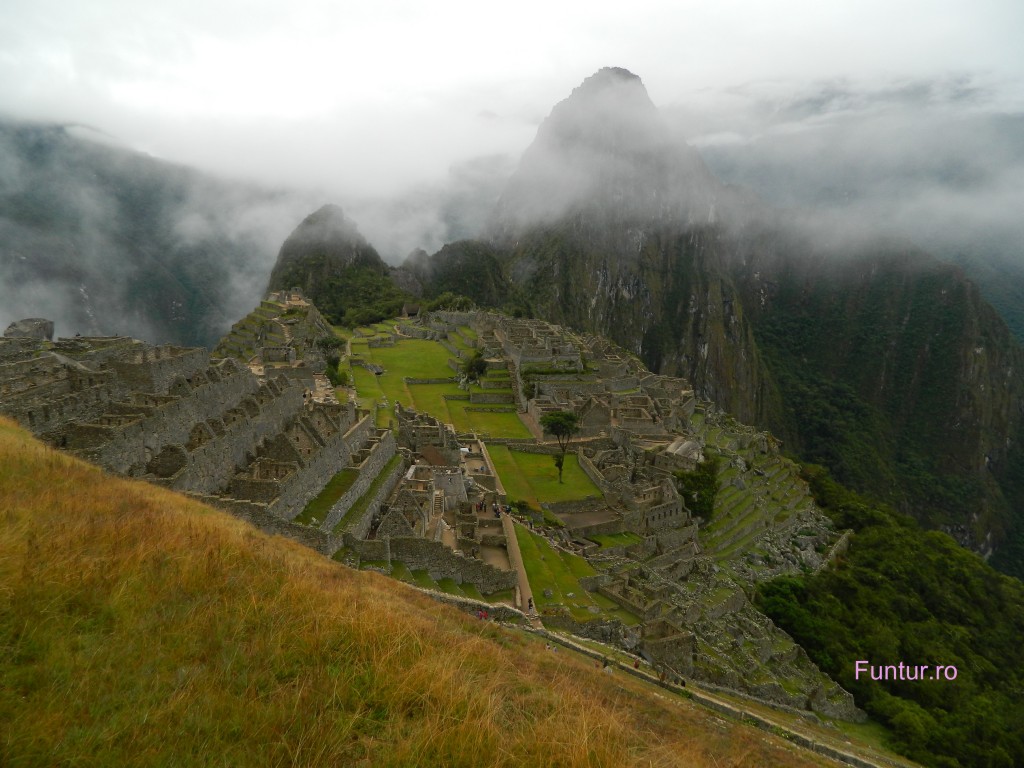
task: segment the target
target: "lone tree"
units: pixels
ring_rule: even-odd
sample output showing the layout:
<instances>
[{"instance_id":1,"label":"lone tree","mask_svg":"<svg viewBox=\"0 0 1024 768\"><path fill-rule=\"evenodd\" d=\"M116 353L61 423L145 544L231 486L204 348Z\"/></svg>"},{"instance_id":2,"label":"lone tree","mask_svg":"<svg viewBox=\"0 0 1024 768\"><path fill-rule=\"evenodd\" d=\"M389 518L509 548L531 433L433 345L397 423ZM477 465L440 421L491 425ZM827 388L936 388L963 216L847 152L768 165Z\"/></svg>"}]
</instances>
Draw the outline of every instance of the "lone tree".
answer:
<instances>
[{"instance_id":1,"label":"lone tree","mask_svg":"<svg viewBox=\"0 0 1024 768\"><path fill-rule=\"evenodd\" d=\"M480 350L476 350L471 358L467 359L463 365L463 372L470 381L475 381L479 382L480 378L487 372L487 362Z\"/></svg>"},{"instance_id":2,"label":"lone tree","mask_svg":"<svg viewBox=\"0 0 1024 768\"><path fill-rule=\"evenodd\" d=\"M565 457L571 437L579 430L579 416L572 411L556 411L542 415L540 421L541 425L545 433L554 435L557 441L561 452L553 458L559 475L559 483L562 483L562 475Z\"/></svg>"}]
</instances>

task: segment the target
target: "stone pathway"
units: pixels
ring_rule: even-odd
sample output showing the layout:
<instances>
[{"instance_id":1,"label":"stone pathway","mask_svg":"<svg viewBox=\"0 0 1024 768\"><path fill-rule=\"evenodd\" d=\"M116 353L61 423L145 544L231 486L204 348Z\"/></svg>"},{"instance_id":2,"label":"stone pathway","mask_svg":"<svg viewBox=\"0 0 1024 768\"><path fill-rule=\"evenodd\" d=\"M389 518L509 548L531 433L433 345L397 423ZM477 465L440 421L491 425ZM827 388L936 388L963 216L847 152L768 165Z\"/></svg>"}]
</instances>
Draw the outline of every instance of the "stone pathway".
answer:
<instances>
[{"instance_id":1,"label":"stone pathway","mask_svg":"<svg viewBox=\"0 0 1024 768\"><path fill-rule=\"evenodd\" d=\"M531 625L538 630L543 626L540 617L535 608L531 611L526 608L533 601L533 596L526 572L515 531L514 522L508 514L502 513L501 517L503 530L506 538L506 546L512 566L516 571L518 579L518 601L517 606L528 615Z\"/></svg>"}]
</instances>

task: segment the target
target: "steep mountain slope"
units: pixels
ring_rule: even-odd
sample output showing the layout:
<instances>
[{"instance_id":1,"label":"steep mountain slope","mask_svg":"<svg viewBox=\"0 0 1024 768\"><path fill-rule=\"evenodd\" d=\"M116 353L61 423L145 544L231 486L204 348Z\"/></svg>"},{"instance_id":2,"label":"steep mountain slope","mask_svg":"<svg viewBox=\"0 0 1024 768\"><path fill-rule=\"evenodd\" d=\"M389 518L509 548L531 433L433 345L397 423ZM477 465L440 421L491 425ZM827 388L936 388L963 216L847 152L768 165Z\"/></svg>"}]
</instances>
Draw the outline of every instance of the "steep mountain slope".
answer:
<instances>
[{"instance_id":1,"label":"steep mountain slope","mask_svg":"<svg viewBox=\"0 0 1024 768\"><path fill-rule=\"evenodd\" d=\"M657 766L765 765L798 766L833 764L761 731L727 721L620 675L605 675L571 653L546 651L540 641L454 611L379 575L356 572L183 497L143 483L115 479L67 455L55 454L4 418L0 423L0 497L5 514L0 522L0 689L0 763L7 765L72 764L107 765L214 764L246 765Z\"/></svg>"},{"instance_id":2,"label":"steep mountain slope","mask_svg":"<svg viewBox=\"0 0 1024 768\"><path fill-rule=\"evenodd\" d=\"M298 196L220 180L146 156L82 138L82 132L63 126L0 122L0 326L22 317L40 315L54 319L61 335L129 332L148 341L210 346L258 297L276 245L286 233L281 221L294 222Z\"/></svg>"},{"instance_id":3,"label":"steep mountain slope","mask_svg":"<svg viewBox=\"0 0 1024 768\"><path fill-rule=\"evenodd\" d=\"M794 232L760 232L749 237L745 260L734 267L734 280L749 311L761 353L784 405L770 413L769 422L802 456L831 466L840 480L912 511L927 525L946 529L967 546L987 553L994 541L1005 541L1011 527L1010 506L999 484L1006 481L1020 428L1020 410L1024 395L1021 374L1024 355L999 317L962 273L909 245L870 241L827 249Z\"/></svg>"},{"instance_id":4,"label":"steep mountain slope","mask_svg":"<svg viewBox=\"0 0 1024 768\"><path fill-rule=\"evenodd\" d=\"M757 97L730 117L743 140L715 141L714 132L729 128L701 126L698 119L676 112L673 118L696 134L702 157L721 180L749 188L779 205L833 215L842 229L883 231L912 240L940 259L960 265L1004 319L1019 341L1024 341L1024 228L1019 212L1024 198L1024 113L1010 105L994 103L982 96L970 111L950 107L957 97L940 82L919 82L918 88L870 90L850 84L821 84L804 93L775 99L770 110Z\"/></svg>"},{"instance_id":5,"label":"steep mountain slope","mask_svg":"<svg viewBox=\"0 0 1024 768\"><path fill-rule=\"evenodd\" d=\"M325 205L305 218L283 243L270 276L268 290L279 290L299 287L333 322L353 324L371 322L397 314L408 295L396 287L389 277L389 269L375 250L359 232L354 222L347 218L341 208L335 205Z\"/></svg>"},{"instance_id":6,"label":"steep mountain slope","mask_svg":"<svg viewBox=\"0 0 1024 768\"><path fill-rule=\"evenodd\" d=\"M550 320L606 335L640 356L653 370L690 378L698 392L744 420L773 428L792 449L829 464L842 480L894 503L928 523L946 528L964 544L987 554L1021 535L1024 512L1018 443L1024 390L1024 356L1002 321L958 270L904 244L844 236L821 221L801 222L715 180L692 149L671 141L639 79L624 70L605 69L588 79L546 119L496 209L490 237L508 280L529 299L531 311ZM433 256L433 274L444 274L445 251Z\"/></svg>"},{"instance_id":7,"label":"steep mountain slope","mask_svg":"<svg viewBox=\"0 0 1024 768\"><path fill-rule=\"evenodd\" d=\"M536 312L548 319L606 335L642 357L653 371L688 377L700 393L747 422L759 420L766 400L753 338L723 267L726 254L717 220L723 211L737 210L743 204L737 194L720 186L692 149L673 140L638 77L620 68L606 68L593 75L551 111L497 206L490 236L506 250L505 266L513 283L523 287Z\"/></svg>"}]
</instances>

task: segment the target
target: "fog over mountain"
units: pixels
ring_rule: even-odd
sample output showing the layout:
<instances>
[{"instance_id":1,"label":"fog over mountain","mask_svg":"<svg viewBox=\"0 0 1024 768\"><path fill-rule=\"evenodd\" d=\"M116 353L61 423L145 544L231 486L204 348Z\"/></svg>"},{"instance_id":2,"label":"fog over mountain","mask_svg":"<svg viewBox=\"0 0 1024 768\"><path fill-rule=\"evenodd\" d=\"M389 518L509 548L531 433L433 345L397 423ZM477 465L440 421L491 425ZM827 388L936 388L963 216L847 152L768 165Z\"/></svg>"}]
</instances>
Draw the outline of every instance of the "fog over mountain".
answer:
<instances>
[{"instance_id":1,"label":"fog over mountain","mask_svg":"<svg viewBox=\"0 0 1024 768\"><path fill-rule=\"evenodd\" d=\"M154 341L208 345L251 306L254 298L261 291L279 243L312 202L300 194L223 180L93 140L94 132L49 124L1 123L0 128L0 308L0 326L25 316L44 316L55 320L57 335L128 334Z\"/></svg>"},{"instance_id":2,"label":"fog over mountain","mask_svg":"<svg viewBox=\"0 0 1024 768\"><path fill-rule=\"evenodd\" d=\"M782 91L778 84L757 84L705 96L706 104L676 105L666 109L671 124L697 147L706 163L723 182L741 185L777 205L815 216L822 237L856 236L868 230L905 238L943 258L962 265L1002 313L1020 340L1024 329L1024 218L1024 114L974 77L895 81L879 88L845 81L823 83Z\"/></svg>"},{"instance_id":3,"label":"fog over mountain","mask_svg":"<svg viewBox=\"0 0 1024 768\"><path fill-rule=\"evenodd\" d=\"M544 142L564 143L573 137L540 135L518 173L546 176L550 198L516 199L516 169L523 147L453 163L444 175L385 194L360 194L338 188L273 186L218 178L131 152L94 130L8 121L0 138L0 325L34 314L54 317L58 333L114 333L130 320L135 335L193 343L210 343L259 296L283 238L310 212L327 202L340 204L386 261L398 265L416 247L432 253L449 241L479 236L495 225L495 207L509 180L501 215L540 220L557 216L570 198L598 182L587 174L596 165L579 156L567 167L550 166ZM1018 214L1024 204L1024 114L983 78L964 75L872 85L842 80L815 83L763 82L687 94L658 106L663 129L650 137L651 159L668 143L678 148L678 165L668 168L623 154L621 171L634 174L636 191L663 187L656 177L696 189L720 189L699 207L703 216L730 204L743 210L754 197L813 219L819 236L828 239L889 231L966 268L1018 335L1024 335L1024 221ZM151 294L135 287L140 278L167 275L176 288ZM167 330L187 322L193 329Z\"/></svg>"}]
</instances>

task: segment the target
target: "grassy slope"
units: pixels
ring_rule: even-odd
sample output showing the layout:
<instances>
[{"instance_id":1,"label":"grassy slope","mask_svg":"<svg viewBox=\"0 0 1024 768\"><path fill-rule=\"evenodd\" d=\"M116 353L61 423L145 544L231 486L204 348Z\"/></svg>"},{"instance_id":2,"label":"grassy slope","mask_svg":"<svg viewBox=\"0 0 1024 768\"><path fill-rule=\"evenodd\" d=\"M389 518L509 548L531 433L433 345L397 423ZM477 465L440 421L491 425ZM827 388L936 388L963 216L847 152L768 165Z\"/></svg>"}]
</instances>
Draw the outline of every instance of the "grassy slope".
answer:
<instances>
[{"instance_id":1,"label":"grassy slope","mask_svg":"<svg viewBox=\"0 0 1024 768\"><path fill-rule=\"evenodd\" d=\"M45 448L6 421L0 425L0 765L359 765L372 766L549 765L820 765L760 731L726 723L685 703L654 696L634 682L602 675L567 653L552 654L536 641L447 609L377 574L353 572L286 540L268 537L232 518L162 489L109 477L94 468Z\"/></svg>"},{"instance_id":2,"label":"grassy slope","mask_svg":"<svg viewBox=\"0 0 1024 768\"><path fill-rule=\"evenodd\" d=\"M553 549L546 539L528 530L523 525L515 524L515 531L537 607L542 611L550 605L565 605L577 621L587 621L596 617L588 610L588 606L597 606L605 617L618 618L630 626L638 623L637 617L619 608L615 603L599 594L586 591L579 583L579 578L595 575L596 571L583 557ZM552 598L545 597L543 592L546 588L552 592Z\"/></svg>"},{"instance_id":3,"label":"grassy slope","mask_svg":"<svg viewBox=\"0 0 1024 768\"><path fill-rule=\"evenodd\" d=\"M558 472L551 455L526 453L519 451L513 451L502 445L487 446L489 452L509 498L513 500L524 500L536 508L541 503L577 500L590 496L599 497L601 492L579 466L577 458L574 454L566 454L563 470L563 483L558 482Z\"/></svg>"},{"instance_id":4,"label":"grassy slope","mask_svg":"<svg viewBox=\"0 0 1024 768\"><path fill-rule=\"evenodd\" d=\"M495 437L528 438L532 435L515 412L501 413L467 411L468 401L445 401L444 394L466 395L454 382L437 384L405 384L404 378L424 379L453 377L454 371L446 365L451 354L437 342L403 338L393 347L369 347L365 341L352 341L353 353L382 366L386 371L377 377L359 366L352 366L352 374L362 408L370 408L385 395L392 405L396 400L450 424L459 432L473 431ZM388 426L385 418L377 426ZM374 328L364 328L363 332L370 333Z\"/></svg>"}]
</instances>

